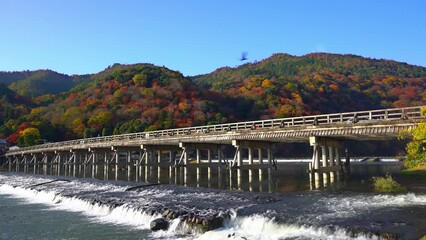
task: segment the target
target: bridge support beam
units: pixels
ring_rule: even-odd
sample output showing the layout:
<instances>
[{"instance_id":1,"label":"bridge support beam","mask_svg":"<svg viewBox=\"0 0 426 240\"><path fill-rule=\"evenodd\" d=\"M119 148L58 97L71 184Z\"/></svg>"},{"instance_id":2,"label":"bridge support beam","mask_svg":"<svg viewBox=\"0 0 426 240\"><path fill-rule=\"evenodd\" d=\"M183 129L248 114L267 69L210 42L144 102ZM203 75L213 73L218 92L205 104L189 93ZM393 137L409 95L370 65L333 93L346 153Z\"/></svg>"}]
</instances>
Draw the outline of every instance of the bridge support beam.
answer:
<instances>
[{"instance_id":1,"label":"bridge support beam","mask_svg":"<svg viewBox=\"0 0 426 240\"><path fill-rule=\"evenodd\" d=\"M24 154L22 160L21 159L21 164L23 164L24 168L24 172L27 173L28 171L28 162L27 155Z\"/></svg>"},{"instance_id":2,"label":"bridge support beam","mask_svg":"<svg viewBox=\"0 0 426 240\"><path fill-rule=\"evenodd\" d=\"M273 143L260 141L248 141L236 140L232 140L232 144L236 149L236 154L234 158L234 163L236 163L236 166L239 167L243 166L243 149L247 149L248 163L250 165L254 165L254 149L257 149L258 160L257 161L259 165L260 165L264 164L263 159L263 150L267 150L267 160L268 164L272 164L273 160L273 150L272 152Z\"/></svg>"},{"instance_id":3,"label":"bridge support beam","mask_svg":"<svg viewBox=\"0 0 426 240\"><path fill-rule=\"evenodd\" d=\"M173 163L175 160L175 152L176 152L180 150L179 146L173 145L154 145L144 144L140 146L143 151L144 151L145 163L146 164L154 163L159 164L161 163L163 158L162 157L164 152L168 152L168 163ZM156 154L156 159L155 157Z\"/></svg>"},{"instance_id":4,"label":"bridge support beam","mask_svg":"<svg viewBox=\"0 0 426 240\"><path fill-rule=\"evenodd\" d=\"M8 170L10 173L12 166L12 157L8 156L7 159L8 166Z\"/></svg>"},{"instance_id":5,"label":"bridge support beam","mask_svg":"<svg viewBox=\"0 0 426 240\"><path fill-rule=\"evenodd\" d=\"M315 183L315 188L318 188L320 185L320 177L322 172L322 180L325 187L329 181L333 182L341 176L342 167L341 163L340 154L341 141L330 138L320 137L310 137L310 145L313 146L313 156L311 164L310 162L309 168L311 183ZM320 155L322 164L320 166Z\"/></svg>"},{"instance_id":6,"label":"bridge support beam","mask_svg":"<svg viewBox=\"0 0 426 240\"><path fill-rule=\"evenodd\" d=\"M29 163L29 164L33 164L31 165L35 166L39 165L39 160L40 154L38 153L31 153L31 159Z\"/></svg>"},{"instance_id":7,"label":"bridge support beam","mask_svg":"<svg viewBox=\"0 0 426 240\"><path fill-rule=\"evenodd\" d=\"M88 148L90 149L88 149L71 149L70 152L70 157L67 162L68 165L78 165L84 163L91 157L87 155L92 152L93 149ZM83 161L83 157L84 155L84 159Z\"/></svg>"},{"instance_id":8,"label":"bridge support beam","mask_svg":"<svg viewBox=\"0 0 426 240\"><path fill-rule=\"evenodd\" d=\"M179 142L179 147L183 150L186 155L190 149L195 149L196 153L196 164L199 164L206 163L210 166L212 164L213 154L216 150L218 156L217 157L218 163L221 164L223 158L223 154L221 148L221 144L196 143L185 143L181 142L180 144ZM189 164L188 160L188 156L183 156L184 164L185 165ZM202 159L202 153L205 152L206 154L206 159Z\"/></svg>"},{"instance_id":9,"label":"bridge support beam","mask_svg":"<svg viewBox=\"0 0 426 240\"><path fill-rule=\"evenodd\" d=\"M61 175L61 172L62 166L66 166L66 165L68 162L71 154L69 150L65 151L66 150L56 150L53 155L53 160L52 158L51 165L53 169L54 167L57 175Z\"/></svg>"},{"instance_id":10,"label":"bridge support beam","mask_svg":"<svg viewBox=\"0 0 426 240\"><path fill-rule=\"evenodd\" d=\"M179 146L175 145L160 145L148 144L139 145L141 149L139 159L135 164L136 168L136 175L137 177L141 176L144 171L145 177L146 182L150 181L153 175L153 170L157 169L157 181L160 182L162 172L161 170L161 166L168 166L169 168L168 172L169 178L171 178L172 166L175 162L176 153L180 150ZM142 165L144 165L145 171L142 170Z\"/></svg>"},{"instance_id":11,"label":"bridge support beam","mask_svg":"<svg viewBox=\"0 0 426 240\"><path fill-rule=\"evenodd\" d=\"M41 163L43 167L43 173L46 174L48 173L48 168L50 164L51 166L51 163L53 160L54 153L50 152L43 152L41 153L43 157L42 156Z\"/></svg>"},{"instance_id":12,"label":"bridge support beam","mask_svg":"<svg viewBox=\"0 0 426 240\"><path fill-rule=\"evenodd\" d=\"M132 152L140 152L141 150L141 148L140 147L132 146L127 147L123 146L119 147L113 146L112 145L111 150L116 152L115 157L115 161L116 165L120 168L122 168L125 166L132 166L133 164ZM120 161L120 156L122 156L125 155L124 159L126 159L124 161Z\"/></svg>"},{"instance_id":13,"label":"bridge support beam","mask_svg":"<svg viewBox=\"0 0 426 240\"><path fill-rule=\"evenodd\" d=\"M33 173L36 174L37 170L37 168L38 170L41 164L41 162L42 158L41 160L42 155L39 153L31 153L31 159L29 163L29 165L32 165L33 167Z\"/></svg>"},{"instance_id":14,"label":"bridge support beam","mask_svg":"<svg viewBox=\"0 0 426 240\"><path fill-rule=\"evenodd\" d=\"M99 165L100 165L104 164L104 172L107 168L105 164L105 156L107 155L107 152L111 152L111 149L107 148L88 148L88 151L90 155L88 164L91 164L92 166L92 177L93 177L97 176L99 169Z\"/></svg>"}]
</instances>

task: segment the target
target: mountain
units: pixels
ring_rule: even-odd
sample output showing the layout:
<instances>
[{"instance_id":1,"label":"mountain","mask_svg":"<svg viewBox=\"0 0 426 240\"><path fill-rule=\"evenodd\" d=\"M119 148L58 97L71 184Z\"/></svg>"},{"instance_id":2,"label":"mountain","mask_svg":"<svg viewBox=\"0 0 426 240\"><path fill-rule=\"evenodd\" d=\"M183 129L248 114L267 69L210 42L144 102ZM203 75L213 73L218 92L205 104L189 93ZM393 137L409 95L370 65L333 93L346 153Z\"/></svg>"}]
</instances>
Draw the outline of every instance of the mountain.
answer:
<instances>
[{"instance_id":1,"label":"mountain","mask_svg":"<svg viewBox=\"0 0 426 240\"><path fill-rule=\"evenodd\" d=\"M34 144L33 140L39 138L49 141L55 141L102 135L126 133L209 124L325 113L420 105L426 105L426 68L388 60L371 59L353 55L315 53L299 57L286 54L277 54L258 62L248 63L235 68L225 67L208 74L189 77L185 77L179 72L150 64L114 64L99 73L69 76L48 70L17 72L0 72L0 133L14 143ZM34 135L25 137L23 133L31 133ZM31 131L24 130L31 127Z\"/></svg>"},{"instance_id":2,"label":"mountain","mask_svg":"<svg viewBox=\"0 0 426 240\"><path fill-rule=\"evenodd\" d=\"M0 71L0 84L3 84L8 85L12 83L28 77L32 74L32 71L16 71L10 72Z\"/></svg>"},{"instance_id":3,"label":"mountain","mask_svg":"<svg viewBox=\"0 0 426 240\"><path fill-rule=\"evenodd\" d=\"M11 90L4 84L0 82L0 138L4 138L14 132L9 128L4 126L8 124L8 120L13 119L17 119L29 113L30 109L34 105L30 99L21 96L17 94Z\"/></svg>"},{"instance_id":4,"label":"mountain","mask_svg":"<svg viewBox=\"0 0 426 240\"><path fill-rule=\"evenodd\" d=\"M65 91L67 91L75 85L74 80L71 76L66 75L62 74L49 70L39 70L35 71L13 72L0 72L0 83L3 83L9 86L9 88L17 93L22 96L26 96L35 97L40 96L46 94L56 94Z\"/></svg>"},{"instance_id":5,"label":"mountain","mask_svg":"<svg viewBox=\"0 0 426 240\"><path fill-rule=\"evenodd\" d=\"M118 65L118 64L97 74L91 75L82 83L76 86L68 92L62 94L52 103L46 107L42 107L30 118L38 118L68 130L68 137L83 137L134 132L159 129L200 125L208 123L221 123L229 121L234 121L238 118L232 112L237 112L233 104L237 100L224 97L217 93L206 90L193 83L178 72L149 64Z\"/></svg>"},{"instance_id":6,"label":"mountain","mask_svg":"<svg viewBox=\"0 0 426 240\"><path fill-rule=\"evenodd\" d=\"M405 78L410 77L426 77L426 68L407 64L389 60L364 58L364 57L353 55L332 54L326 53L313 53L298 57L287 54L277 53L266 59L252 63L248 63L235 68L226 67L220 68L211 73L190 77L193 81L207 88L219 89L223 84L235 82L239 82L245 78L255 76L262 76L270 78L298 78L296 77L326 71L347 76L352 75L358 75L363 78L367 79L379 76L392 76Z\"/></svg>"},{"instance_id":7,"label":"mountain","mask_svg":"<svg viewBox=\"0 0 426 240\"><path fill-rule=\"evenodd\" d=\"M399 107L426 104L426 68L388 60L381 60L365 58L359 56L321 53L314 53L299 57L286 54L275 54L271 57L258 62L244 64L236 68L225 67L208 74L194 76L190 79L206 89L230 96L236 96L253 102L251 117L269 118L295 116L309 114L364 110L378 108Z\"/></svg>"}]
</instances>

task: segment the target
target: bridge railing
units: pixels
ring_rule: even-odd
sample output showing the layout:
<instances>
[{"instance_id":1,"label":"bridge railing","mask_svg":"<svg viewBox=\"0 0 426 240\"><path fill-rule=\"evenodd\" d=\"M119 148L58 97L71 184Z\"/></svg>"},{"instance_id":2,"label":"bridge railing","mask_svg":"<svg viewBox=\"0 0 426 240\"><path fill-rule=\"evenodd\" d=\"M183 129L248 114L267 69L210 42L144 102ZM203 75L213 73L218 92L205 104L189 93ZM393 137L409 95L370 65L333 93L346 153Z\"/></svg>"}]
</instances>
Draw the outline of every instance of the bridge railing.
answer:
<instances>
[{"instance_id":1,"label":"bridge railing","mask_svg":"<svg viewBox=\"0 0 426 240\"><path fill-rule=\"evenodd\" d=\"M145 139L161 137L172 137L176 135L205 134L222 132L228 132L242 130L251 130L277 128L282 128L298 126L307 126L340 123L354 124L360 122L376 122L403 119L409 119L422 118L421 113L422 106L413 107L386 109L340 113L316 115L296 117L262 120L222 124L200 126L153 131L107 136L73 140L32 146L8 151L11 152L17 152L27 150L43 149L94 143L108 143L108 142Z\"/></svg>"}]
</instances>

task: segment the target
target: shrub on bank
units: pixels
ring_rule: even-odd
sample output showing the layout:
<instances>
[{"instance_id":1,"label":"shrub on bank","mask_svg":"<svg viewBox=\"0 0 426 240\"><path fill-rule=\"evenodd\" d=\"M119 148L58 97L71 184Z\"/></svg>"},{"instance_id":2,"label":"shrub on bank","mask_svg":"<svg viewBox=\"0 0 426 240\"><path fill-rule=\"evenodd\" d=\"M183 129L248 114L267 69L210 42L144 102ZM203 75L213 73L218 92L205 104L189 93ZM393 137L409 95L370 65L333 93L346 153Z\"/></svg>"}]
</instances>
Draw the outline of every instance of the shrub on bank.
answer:
<instances>
[{"instance_id":1,"label":"shrub on bank","mask_svg":"<svg viewBox=\"0 0 426 240\"><path fill-rule=\"evenodd\" d=\"M373 184L376 191L381 192L387 193L396 192L400 192L406 190L400 184L393 179L391 175L390 176L389 174L384 177L373 177Z\"/></svg>"},{"instance_id":2,"label":"shrub on bank","mask_svg":"<svg viewBox=\"0 0 426 240\"><path fill-rule=\"evenodd\" d=\"M407 153L407 157L404 163L405 166L409 168L414 168L426 163L426 121L424 120L418 124L416 128L408 132L402 132L400 136L402 139L407 138L407 135L412 137L412 141L408 143L406 147ZM426 106L422 108L421 113L422 116L426 116Z\"/></svg>"}]
</instances>

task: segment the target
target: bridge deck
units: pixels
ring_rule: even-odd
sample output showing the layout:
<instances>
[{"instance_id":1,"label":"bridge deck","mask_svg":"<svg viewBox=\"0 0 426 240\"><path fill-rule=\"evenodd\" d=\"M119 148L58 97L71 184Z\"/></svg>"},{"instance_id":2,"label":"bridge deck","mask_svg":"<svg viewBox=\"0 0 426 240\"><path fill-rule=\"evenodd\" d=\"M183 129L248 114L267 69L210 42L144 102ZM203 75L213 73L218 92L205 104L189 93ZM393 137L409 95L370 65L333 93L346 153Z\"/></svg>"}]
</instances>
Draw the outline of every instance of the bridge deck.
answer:
<instances>
[{"instance_id":1,"label":"bridge deck","mask_svg":"<svg viewBox=\"0 0 426 240\"><path fill-rule=\"evenodd\" d=\"M64 151L93 148L104 148L111 149L111 147L133 148L140 149L140 145L179 145L179 143L198 143L231 144L232 140L248 140L278 142L308 142L310 136L332 137L338 139L373 140L384 140L396 138L400 131L414 128L421 119L426 119L420 113L422 106L414 107L342 113L264 120L202 126L136 133L92 138L45 144L23 148L7 152L5 156L15 156L23 154L58 151Z\"/></svg>"}]
</instances>

